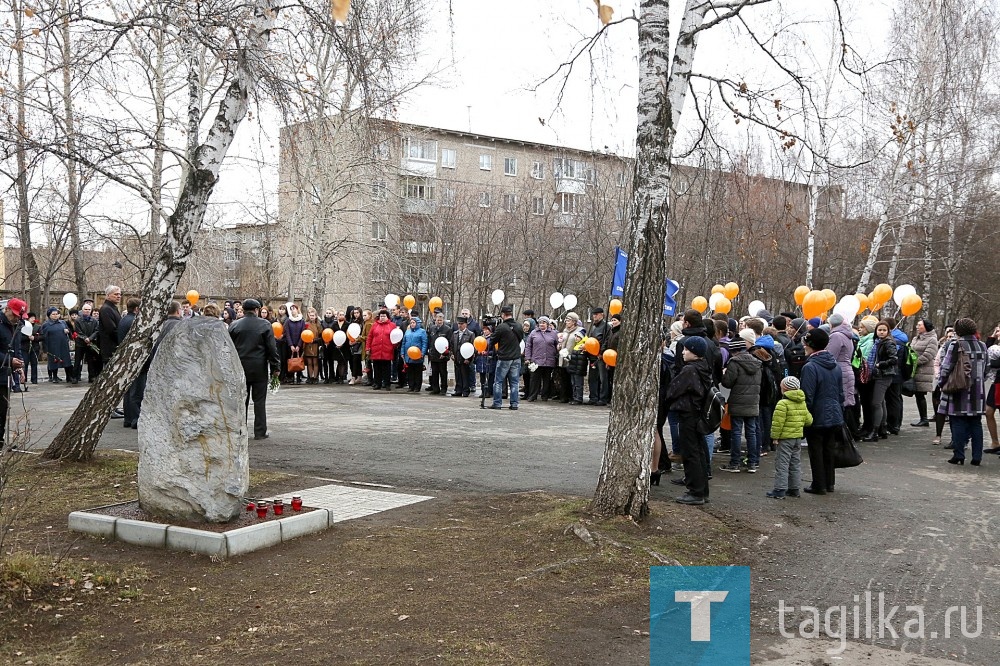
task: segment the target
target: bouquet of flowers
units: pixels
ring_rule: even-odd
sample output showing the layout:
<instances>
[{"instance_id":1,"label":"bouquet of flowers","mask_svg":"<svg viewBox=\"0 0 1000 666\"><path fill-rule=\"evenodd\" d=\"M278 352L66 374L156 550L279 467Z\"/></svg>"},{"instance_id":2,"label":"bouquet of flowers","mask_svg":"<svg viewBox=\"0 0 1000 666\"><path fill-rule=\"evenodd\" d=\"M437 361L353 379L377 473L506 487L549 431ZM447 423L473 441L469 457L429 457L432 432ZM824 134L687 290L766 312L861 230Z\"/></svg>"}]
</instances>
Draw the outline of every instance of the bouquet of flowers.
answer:
<instances>
[{"instance_id":1,"label":"bouquet of flowers","mask_svg":"<svg viewBox=\"0 0 1000 666\"><path fill-rule=\"evenodd\" d=\"M271 394L276 394L279 389L281 384L280 379L278 375L272 375L269 384L268 389Z\"/></svg>"}]
</instances>

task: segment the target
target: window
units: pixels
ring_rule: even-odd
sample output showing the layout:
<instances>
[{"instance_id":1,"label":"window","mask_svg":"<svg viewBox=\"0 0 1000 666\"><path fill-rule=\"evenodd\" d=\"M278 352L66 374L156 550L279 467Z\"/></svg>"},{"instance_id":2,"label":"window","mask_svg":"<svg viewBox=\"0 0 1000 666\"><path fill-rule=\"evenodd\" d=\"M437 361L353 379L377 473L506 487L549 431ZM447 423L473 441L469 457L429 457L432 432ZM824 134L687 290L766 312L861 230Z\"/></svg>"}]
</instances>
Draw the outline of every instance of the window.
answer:
<instances>
[{"instance_id":1,"label":"window","mask_svg":"<svg viewBox=\"0 0 1000 666\"><path fill-rule=\"evenodd\" d=\"M388 197L388 188L385 180L376 180L372 182L372 189L371 196L373 201L386 201Z\"/></svg>"},{"instance_id":2,"label":"window","mask_svg":"<svg viewBox=\"0 0 1000 666\"><path fill-rule=\"evenodd\" d=\"M443 187L441 193L441 206L446 207L454 207L455 205L456 193L454 187Z\"/></svg>"},{"instance_id":3,"label":"window","mask_svg":"<svg viewBox=\"0 0 1000 666\"><path fill-rule=\"evenodd\" d=\"M491 198L489 192L482 192L480 196L479 205L481 207L488 208L491 204Z\"/></svg>"},{"instance_id":4,"label":"window","mask_svg":"<svg viewBox=\"0 0 1000 666\"><path fill-rule=\"evenodd\" d=\"M387 229L387 224L383 221L377 220L373 220L371 233L372 240L381 241L386 241L388 236Z\"/></svg>"},{"instance_id":5,"label":"window","mask_svg":"<svg viewBox=\"0 0 1000 666\"><path fill-rule=\"evenodd\" d=\"M584 180L585 176L586 165L584 162L567 158L554 158L553 163L553 169L554 177L566 179Z\"/></svg>"},{"instance_id":6,"label":"window","mask_svg":"<svg viewBox=\"0 0 1000 666\"><path fill-rule=\"evenodd\" d=\"M239 247L235 245L231 245L226 248L224 257L224 261L232 263L233 262L239 262Z\"/></svg>"},{"instance_id":7,"label":"window","mask_svg":"<svg viewBox=\"0 0 1000 666\"><path fill-rule=\"evenodd\" d=\"M587 184L593 186L597 184L597 172L595 168L591 167L587 167L585 170L585 177Z\"/></svg>"},{"instance_id":8,"label":"window","mask_svg":"<svg viewBox=\"0 0 1000 666\"><path fill-rule=\"evenodd\" d=\"M615 216L616 221L620 222L625 219L625 215L624 208L620 207L616 209Z\"/></svg>"},{"instance_id":9,"label":"window","mask_svg":"<svg viewBox=\"0 0 1000 666\"><path fill-rule=\"evenodd\" d=\"M389 141L382 141L373 146L373 158L377 160L388 161L390 158L390 148Z\"/></svg>"},{"instance_id":10,"label":"window","mask_svg":"<svg viewBox=\"0 0 1000 666\"><path fill-rule=\"evenodd\" d=\"M388 280L388 266L385 257L380 255L376 255L373 260L372 264L371 277L371 282L384 282Z\"/></svg>"},{"instance_id":11,"label":"window","mask_svg":"<svg viewBox=\"0 0 1000 666\"><path fill-rule=\"evenodd\" d=\"M413 138L403 138L403 153L406 158L413 160L436 162L437 142L432 140L424 140Z\"/></svg>"},{"instance_id":12,"label":"window","mask_svg":"<svg viewBox=\"0 0 1000 666\"><path fill-rule=\"evenodd\" d=\"M542 180L544 179L544 166L543 162L539 161L534 161L532 165L531 172L531 176L533 179Z\"/></svg>"},{"instance_id":13,"label":"window","mask_svg":"<svg viewBox=\"0 0 1000 666\"><path fill-rule=\"evenodd\" d=\"M454 279L454 266L442 266L440 269L440 281L444 284L452 284Z\"/></svg>"},{"instance_id":14,"label":"window","mask_svg":"<svg viewBox=\"0 0 1000 666\"><path fill-rule=\"evenodd\" d=\"M455 169L457 164L457 150L453 149L441 149L441 164L442 168L446 168Z\"/></svg>"},{"instance_id":15,"label":"window","mask_svg":"<svg viewBox=\"0 0 1000 666\"><path fill-rule=\"evenodd\" d=\"M618 173L618 187L627 187L627 175L624 170Z\"/></svg>"},{"instance_id":16,"label":"window","mask_svg":"<svg viewBox=\"0 0 1000 666\"><path fill-rule=\"evenodd\" d=\"M504 194L503 196L502 205L504 210L509 213L513 213L516 207L517 199L516 194Z\"/></svg>"},{"instance_id":17,"label":"window","mask_svg":"<svg viewBox=\"0 0 1000 666\"><path fill-rule=\"evenodd\" d=\"M568 193L561 193L557 195L560 212L567 215L576 215L578 211L578 201L579 195Z\"/></svg>"},{"instance_id":18,"label":"window","mask_svg":"<svg viewBox=\"0 0 1000 666\"><path fill-rule=\"evenodd\" d=\"M517 176L517 158L504 158L504 175L509 176Z\"/></svg>"},{"instance_id":19,"label":"window","mask_svg":"<svg viewBox=\"0 0 1000 666\"><path fill-rule=\"evenodd\" d=\"M411 199L430 200L434 198L434 187L430 179L422 177L410 176L406 176L401 181L401 196L407 199Z\"/></svg>"},{"instance_id":20,"label":"window","mask_svg":"<svg viewBox=\"0 0 1000 666\"><path fill-rule=\"evenodd\" d=\"M532 199L532 214L537 215L545 215L545 201L544 196L533 196Z\"/></svg>"},{"instance_id":21,"label":"window","mask_svg":"<svg viewBox=\"0 0 1000 666\"><path fill-rule=\"evenodd\" d=\"M479 158L480 170L492 170L492 155L488 154L482 154Z\"/></svg>"}]
</instances>

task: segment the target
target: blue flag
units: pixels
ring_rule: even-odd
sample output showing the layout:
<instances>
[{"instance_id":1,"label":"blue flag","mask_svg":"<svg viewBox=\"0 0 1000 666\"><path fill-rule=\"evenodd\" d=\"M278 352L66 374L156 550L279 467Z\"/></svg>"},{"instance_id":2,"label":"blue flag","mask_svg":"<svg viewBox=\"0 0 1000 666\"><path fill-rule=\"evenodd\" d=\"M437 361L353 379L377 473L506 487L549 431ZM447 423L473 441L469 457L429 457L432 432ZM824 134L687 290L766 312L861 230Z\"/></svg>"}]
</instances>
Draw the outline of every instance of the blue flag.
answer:
<instances>
[{"instance_id":1,"label":"blue flag","mask_svg":"<svg viewBox=\"0 0 1000 666\"><path fill-rule=\"evenodd\" d=\"M624 294L624 289L627 270L628 255L619 248L616 247L615 266L613 277L611 293L611 298L621 298ZM674 316L676 311L676 303L674 298L680 289L680 285L675 281L667 278L663 313L667 316Z\"/></svg>"}]
</instances>

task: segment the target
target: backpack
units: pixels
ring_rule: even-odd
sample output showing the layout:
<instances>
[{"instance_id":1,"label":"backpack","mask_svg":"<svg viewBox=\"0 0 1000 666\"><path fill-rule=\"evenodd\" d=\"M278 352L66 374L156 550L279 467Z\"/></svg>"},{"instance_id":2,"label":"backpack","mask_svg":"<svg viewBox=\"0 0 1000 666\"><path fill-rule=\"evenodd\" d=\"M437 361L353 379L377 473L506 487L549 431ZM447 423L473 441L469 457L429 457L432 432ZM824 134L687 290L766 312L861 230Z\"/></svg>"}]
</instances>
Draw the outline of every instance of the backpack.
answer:
<instances>
[{"instance_id":1,"label":"backpack","mask_svg":"<svg viewBox=\"0 0 1000 666\"><path fill-rule=\"evenodd\" d=\"M702 403L696 428L699 435L707 435L713 433L720 427L723 417L723 413L725 402L725 398L715 385L708 387Z\"/></svg>"},{"instance_id":2,"label":"backpack","mask_svg":"<svg viewBox=\"0 0 1000 666\"><path fill-rule=\"evenodd\" d=\"M774 408L781 396L779 385L779 381L776 377L776 368L773 363L769 364L765 363L762 367L760 397L760 406L765 407Z\"/></svg>"},{"instance_id":3,"label":"backpack","mask_svg":"<svg viewBox=\"0 0 1000 666\"><path fill-rule=\"evenodd\" d=\"M904 345L905 362L904 360L904 371L903 378L904 380L912 378L916 376L918 370L919 358L918 354L912 348L909 343Z\"/></svg>"},{"instance_id":4,"label":"backpack","mask_svg":"<svg viewBox=\"0 0 1000 666\"><path fill-rule=\"evenodd\" d=\"M805 352L803 343L799 340L793 340L791 345L785 351L785 359L787 366L788 374L796 377L800 377L802 368L805 364L807 360L807 356Z\"/></svg>"}]
</instances>

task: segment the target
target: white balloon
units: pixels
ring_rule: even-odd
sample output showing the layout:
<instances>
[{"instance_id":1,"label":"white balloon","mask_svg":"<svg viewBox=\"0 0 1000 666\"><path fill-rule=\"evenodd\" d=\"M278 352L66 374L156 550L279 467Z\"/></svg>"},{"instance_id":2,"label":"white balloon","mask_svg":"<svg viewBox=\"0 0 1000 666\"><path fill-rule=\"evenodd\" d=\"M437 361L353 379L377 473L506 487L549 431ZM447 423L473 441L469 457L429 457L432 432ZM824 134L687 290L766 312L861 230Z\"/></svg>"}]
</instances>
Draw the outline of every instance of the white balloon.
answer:
<instances>
[{"instance_id":1,"label":"white balloon","mask_svg":"<svg viewBox=\"0 0 1000 666\"><path fill-rule=\"evenodd\" d=\"M718 302L722 298L724 298L724 294L720 293L712 294L709 300L709 307L714 311Z\"/></svg>"},{"instance_id":2,"label":"white balloon","mask_svg":"<svg viewBox=\"0 0 1000 666\"><path fill-rule=\"evenodd\" d=\"M399 296L391 293L387 294L384 300L386 307L392 308L399 304L400 300Z\"/></svg>"},{"instance_id":3,"label":"white balloon","mask_svg":"<svg viewBox=\"0 0 1000 666\"><path fill-rule=\"evenodd\" d=\"M494 305L499 305L503 302L505 297L505 293L499 289L495 289L491 295L491 299Z\"/></svg>"},{"instance_id":4,"label":"white balloon","mask_svg":"<svg viewBox=\"0 0 1000 666\"><path fill-rule=\"evenodd\" d=\"M860 300L855 295L845 295L840 301L834 309L834 313L841 314L847 322L851 322L857 315L861 308Z\"/></svg>"},{"instance_id":5,"label":"white balloon","mask_svg":"<svg viewBox=\"0 0 1000 666\"><path fill-rule=\"evenodd\" d=\"M578 300L575 295L570 294L565 296L563 304L567 310L571 310L577 306Z\"/></svg>"},{"instance_id":6,"label":"white balloon","mask_svg":"<svg viewBox=\"0 0 1000 666\"><path fill-rule=\"evenodd\" d=\"M21 330L21 333L26 336L32 335L33 331L33 325L29 322L25 322Z\"/></svg>"},{"instance_id":7,"label":"white balloon","mask_svg":"<svg viewBox=\"0 0 1000 666\"><path fill-rule=\"evenodd\" d=\"M440 355L446 352L449 346L448 338L442 337L438 337L434 343L435 348Z\"/></svg>"},{"instance_id":8,"label":"white balloon","mask_svg":"<svg viewBox=\"0 0 1000 666\"><path fill-rule=\"evenodd\" d=\"M562 306L564 302L564 295L560 292L555 292L550 295L550 304L553 309L556 309Z\"/></svg>"},{"instance_id":9,"label":"white balloon","mask_svg":"<svg viewBox=\"0 0 1000 666\"><path fill-rule=\"evenodd\" d=\"M351 337L355 339L359 337L362 331L361 326L357 323L351 323L347 329L347 334Z\"/></svg>"},{"instance_id":10,"label":"white balloon","mask_svg":"<svg viewBox=\"0 0 1000 666\"><path fill-rule=\"evenodd\" d=\"M902 302L906 296L912 295L916 294L916 289L911 285L905 284L896 287L893 293L893 299L898 307L902 307Z\"/></svg>"},{"instance_id":11,"label":"white balloon","mask_svg":"<svg viewBox=\"0 0 1000 666\"><path fill-rule=\"evenodd\" d=\"M75 307L78 302L78 296L74 293L66 293L63 297L63 303L66 308L71 308Z\"/></svg>"},{"instance_id":12,"label":"white balloon","mask_svg":"<svg viewBox=\"0 0 1000 666\"><path fill-rule=\"evenodd\" d=\"M390 341L394 344L398 344L402 340L404 336L404 332L398 328L394 328L390 333Z\"/></svg>"},{"instance_id":13,"label":"white balloon","mask_svg":"<svg viewBox=\"0 0 1000 666\"><path fill-rule=\"evenodd\" d=\"M463 358L470 359L475 353L475 348L472 343L466 342L460 348L460 352Z\"/></svg>"},{"instance_id":14,"label":"white balloon","mask_svg":"<svg viewBox=\"0 0 1000 666\"><path fill-rule=\"evenodd\" d=\"M522 339L519 344L521 353L523 354L525 349L525 343Z\"/></svg>"},{"instance_id":15,"label":"white balloon","mask_svg":"<svg viewBox=\"0 0 1000 666\"><path fill-rule=\"evenodd\" d=\"M760 311L765 310L766 306L762 302L758 300L753 300L749 305L748 310L749 314L753 317L757 317Z\"/></svg>"},{"instance_id":16,"label":"white balloon","mask_svg":"<svg viewBox=\"0 0 1000 666\"><path fill-rule=\"evenodd\" d=\"M332 340L335 345L339 347L345 344L347 340L347 336L345 332L340 330L334 332Z\"/></svg>"}]
</instances>

